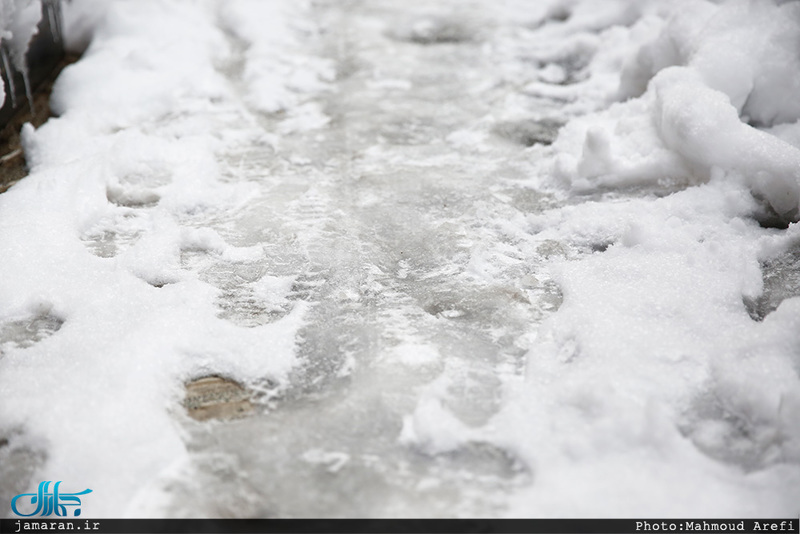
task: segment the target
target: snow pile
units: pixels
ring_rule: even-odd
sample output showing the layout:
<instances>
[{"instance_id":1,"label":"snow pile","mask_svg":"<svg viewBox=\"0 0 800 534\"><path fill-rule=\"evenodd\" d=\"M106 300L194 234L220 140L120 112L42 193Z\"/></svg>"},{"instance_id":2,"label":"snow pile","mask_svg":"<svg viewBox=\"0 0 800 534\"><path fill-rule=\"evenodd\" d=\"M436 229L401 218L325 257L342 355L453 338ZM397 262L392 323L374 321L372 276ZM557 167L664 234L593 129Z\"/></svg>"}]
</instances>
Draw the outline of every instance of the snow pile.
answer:
<instances>
[{"instance_id":1,"label":"snow pile","mask_svg":"<svg viewBox=\"0 0 800 534\"><path fill-rule=\"evenodd\" d=\"M0 0L0 53L6 72L11 73L15 70L22 73L25 78L26 90L30 95L27 78L27 65L25 56L31 39L37 32L37 28L42 12L41 0ZM4 103L7 95L4 83L0 82L0 106ZM9 87L8 91L12 99L14 98L14 87Z\"/></svg>"},{"instance_id":2,"label":"snow pile","mask_svg":"<svg viewBox=\"0 0 800 534\"><path fill-rule=\"evenodd\" d=\"M704 183L714 176L746 185L784 221L797 220L800 197L800 148L791 142L797 135L800 106L796 97L800 88L800 57L795 53L800 43L800 4L739 0L720 4L702 1L679 3L657 36L628 57L622 71L619 96L634 98L610 108L605 113L572 122L560 138L557 147L561 153L557 174L581 191L623 186L656 186L668 179L671 183ZM652 22L641 20L637 25L654 26Z\"/></svg>"},{"instance_id":3,"label":"snow pile","mask_svg":"<svg viewBox=\"0 0 800 534\"><path fill-rule=\"evenodd\" d=\"M544 323L528 356L527 381L521 385L488 432L531 464L537 483L521 497L511 513L525 515L701 515L708 512L722 516L794 513L798 502L800 445L796 407L800 392L797 354L796 301L787 301L761 324L752 321L743 304L743 295L757 295L761 284L758 258L768 247L797 243L797 231L775 243L750 217L754 203L740 191L715 182L656 200L631 199L614 203L590 202L530 219L539 239L566 242L574 249L609 248L553 268L565 299L559 311Z\"/></svg>"},{"instance_id":4,"label":"snow pile","mask_svg":"<svg viewBox=\"0 0 800 534\"><path fill-rule=\"evenodd\" d=\"M760 262L798 247L800 231L795 223L783 231L762 227L758 222L797 220L800 185L799 107L800 71L800 4L736 0L727 2L685 2L646 13L621 33L633 36L648 28L650 37L621 55L627 59L618 65L618 98L627 100L568 122L552 147L554 183L567 186L574 205L529 217L530 230L543 246L553 242L563 245L570 260L551 266L565 298L559 311L543 323L528 357L527 376L486 431L487 439L515 451L533 471L534 484L518 496L511 515L631 516L636 515L794 515L800 510L800 379L798 298L789 298L762 322L752 321L743 302L762 292ZM577 4L561 2L566 14Z\"/></svg>"}]
</instances>

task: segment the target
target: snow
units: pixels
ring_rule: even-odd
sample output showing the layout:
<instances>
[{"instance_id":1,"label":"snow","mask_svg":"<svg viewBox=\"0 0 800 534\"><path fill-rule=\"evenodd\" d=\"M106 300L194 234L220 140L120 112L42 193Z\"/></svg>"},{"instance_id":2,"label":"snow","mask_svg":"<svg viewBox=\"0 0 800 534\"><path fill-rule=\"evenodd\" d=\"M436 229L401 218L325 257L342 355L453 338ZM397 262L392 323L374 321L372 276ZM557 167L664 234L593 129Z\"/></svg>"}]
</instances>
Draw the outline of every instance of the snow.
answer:
<instances>
[{"instance_id":1,"label":"snow","mask_svg":"<svg viewBox=\"0 0 800 534\"><path fill-rule=\"evenodd\" d=\"M29 481L0 483L1 492L16 494L49 479L92 488L83 509L94 517L344 516L659 517L794 517L800 510L800 297L792 293L800 204L799 3L766 1L551 0L540 2L406 2L112 1L75 0L65 6L65 40L85 55L59 75L51 102L57 116L22 133L31 175L0 196L0 438L42 457ZM234 379L257 393L258 414L242 420L204 423L190 421L181 405L185 382L212 374ZM749 310L767 291L772 308Z\"/></svg>"},{"instance_id":2,"label":"snow","mask_svg":"<svg viewBox=\"0 0 800 534\"><path fill-rule=\"evenodd\" d=\"M66 2L61 2L63 33L63 43L66 51L75 54L82 54L88 47L96 30L103 22L109 3L105 0L74 0Z\"/></svg>"},{"instance_id":3,"label":"snow","mask_svg":"<svg viewBox=\"0 0 800 534\"><path fill-rule=\"evenodd\" d=\"M591 125L577 120L570 127L581 131L565 137L561 149L574 157L563 156L560 171L567 180L584 188L612 185L651 184L666 176L673 180L695 182L708 180L713 171L724 172L730 180L742 181L786 222L798 218L800 155L796 147L762 130L780 124L791 124L798 120L795 95L800 83L797 73L796 42L800 35L800 7L795 3L776 4L739 1L716 5L709 2L691 2L675 12L655 39L636 50L625 63L619 89L619 95L640 97L611 107L604 118L589 117ZM577 143L584 138L579 155ZM659 159L649 156L658 151Z\"/></svg>"},{"instance_id":4,"label":"snow","mask_svg":"<svg viewBox=\"0 0 800 534\"><path fill-rule=\"evenodd\" d=\"M793 435L789 422L779 422L786 409L780 406L797 393L796 353L779 348L797 338L793 329L767 334L767 324L753 323L742 307L742 294L757 293L761 282L758 264L758 228L742 222L748 206L719 183L691 189L654 201L627 201L624 206L583 206L550 225L568 232L580 221L606 219L605 228L583 228L584 238L616 241L606 252L563 265L556 279L564 292L564 303L557 313L545 322L529 358L526 386L517 393L525 410L515 406L499 418L504 428L515 429L525 455L537 450L533 436L548 434L548 447L530 459L545 466L566 463L574 479L585 481L591 491L600 491L602 471L619 468L625 479L607 488L610 501L627 504L615 508L612 516L662 512L661 503L668 501L685 510L718 510L724 514L782 514L796 505L796 492L765 498L764 480L789 489L796 474L773 465L797 454L797 441L776 439L776 435ZM743 476L736 484L740 489L733 493L709 490L732 473L719 472L686 443L693 443L716 458L746 446L732 462L762 469L758 477ZM529 503L540 501L542 491L548 493L547 502L568 500L570 488L555 489L542 485L520 500L519 513L556 513L545 504L532 510ZM607 502L580 506L582 515L608 514ZM664 495L639 493L649 480L659 480ZM716 424L723 435L706 441L702 434ZM675 469L669 474L662 471L667 463ZM569 507L562 504L561 513L569 513Z\"/></svg>"}]
</instances>

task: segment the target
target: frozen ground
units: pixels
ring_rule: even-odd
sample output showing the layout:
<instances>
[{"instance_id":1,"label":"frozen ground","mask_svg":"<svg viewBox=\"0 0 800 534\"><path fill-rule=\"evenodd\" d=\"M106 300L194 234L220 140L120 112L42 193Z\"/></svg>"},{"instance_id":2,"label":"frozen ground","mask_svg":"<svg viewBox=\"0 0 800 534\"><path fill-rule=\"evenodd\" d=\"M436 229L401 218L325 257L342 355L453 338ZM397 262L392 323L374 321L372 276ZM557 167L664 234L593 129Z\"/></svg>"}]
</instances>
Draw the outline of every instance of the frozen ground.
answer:
<instances>
[{"instance_id":1,"label":"frozen ground","mask_svg":"<svg viewBox=\"0 0 800 534\"><path fill-rule=\"evenodd\" d=\"M800 200L800 57L800 2L478 1L93 1L74 1L68 11L67 38L76 47L94 31L91 47L56 83L53 106L60 116L23 134L31 175L0 197L0 493L5 499L48 479L94 492L84 498L84 515L161 517L646 516L792 516L800 512L800 316L798 204ZM254 391L255 414L233 421L195 422L183 409L184 383L210 374L228 377Z\"/></svg>"}]
</instances>

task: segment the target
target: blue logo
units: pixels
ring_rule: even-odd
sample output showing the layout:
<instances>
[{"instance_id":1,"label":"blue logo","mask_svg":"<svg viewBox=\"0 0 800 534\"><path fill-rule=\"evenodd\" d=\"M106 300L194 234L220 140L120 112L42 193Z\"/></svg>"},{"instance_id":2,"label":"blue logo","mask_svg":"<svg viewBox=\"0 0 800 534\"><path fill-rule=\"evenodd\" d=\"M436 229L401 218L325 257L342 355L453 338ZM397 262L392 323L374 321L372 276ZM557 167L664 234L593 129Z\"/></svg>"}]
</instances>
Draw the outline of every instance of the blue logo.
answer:
<instances>
[{"instance_id":1,"label":"blue logo","mask_svg":"<svg viewBox=\"0 0 800 534\"><path fill-rule=\"evenodd\" d=\"M39 484L37 493L25 494L27 493L20 494L14 497L11 502L11 507L14 514L24 517L29 517L37 515L46 516L55 515L61 517L67 516L67 506L74 507L73 514L74 517L80 516L81 510L81 499L77 496L87 494L93 492L90 488L77 493L60 493L59 488L61 481L56 482L51 493L50 490L51 481L44 481ZM18 510L17 505L18 500L23 499L23 503L26 497L30 497L30 501L22 508L31 508L35 506L35 510L30 513L23 513Z\"/></svg>"}]
</instances>

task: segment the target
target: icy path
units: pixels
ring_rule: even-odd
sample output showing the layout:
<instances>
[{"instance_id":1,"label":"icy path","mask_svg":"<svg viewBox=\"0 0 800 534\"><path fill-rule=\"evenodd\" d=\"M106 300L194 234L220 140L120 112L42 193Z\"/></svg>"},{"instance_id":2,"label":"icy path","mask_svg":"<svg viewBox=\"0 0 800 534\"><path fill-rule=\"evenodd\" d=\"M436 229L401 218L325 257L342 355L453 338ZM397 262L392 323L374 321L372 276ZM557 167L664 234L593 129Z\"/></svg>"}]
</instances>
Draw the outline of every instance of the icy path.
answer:
<instances>
[{"instance_id":1,"label":"icy path","mask_svg":"<svg viewBox=\"0 0 800 534\"><path fill-rule=\"evenodd\" d=\"M308 95L294 118L265 117L247 108L227 128L254 125L241 134L257 138L261 132L281 132L273 147L242 143L222 156L230 181L252 180L259 185L259 198L223 218L191 220L194 225L215 227L227 242L240 246L264 246L265 257L254 263L237 265L203 257L189 259L186 265L223 291L217 302L222 316L245 327L272 322L302 302L307 310L299 332L298 367L267 414L212 429L196 428L192 445L206 453L226 453L250 477L247 486L233 485L232 502L255 502L250 513L298 516L388 516L493 514L500 510L503 490L530 478L524 466L502 449L479 441L462 447L438 427L453 425L453 435L463 434L461 426L483 426L499 407L506 379L521 374L529 329L559 298L541 286L532 252L503 230L503 221L520 214L516 208L538 209L540 200L535 193L514 185L526 168L524 145L499 139L476 154L470 129L490 112L504 90L492 92L495 58L481 50L478 24L493 18L487 8L461 6L455 19L453 6L441 5L442 16L420 5L379 3L318 6L314 18L322 18L326 33L310 41L309 53L320 54L336 74L336 79ZM209 479L204 501L197 501L194 480L180 490L192 498L176 505L193 516L218 501L219 473L204 463L197 468ZM286 301L275 308L264 308L252 294L252 286L270 279L286 283ZM245 60L235 55L223 69L235 86ZM234 53L246 49L234 34L228 33Z\"/></svg>"},{"instance_id":2,"label":"icy path","mask_svg":"<svg viewBox=\"0 0 800 534\"><path fill-rule=\"evenodd\" d=\"M32 175L0 198L0 243L5 269L0 285L0 495L14 495L48 479L93 489L84 516L249 516L750 515L794 514L800 491L796 303L771 285L761 298L759 260L784 254L798 230L762 229L747 183L680 175L689 165L654 143L651 94L601 115L619 84L621 65L663 19L643 17L621 1L599 10L553 2L537 10L523 2L324 1L229 1L114 3L84 58L61 75L53 103L64 115L25 135ZM225 376L255 392L254 411L234 421L194 421L182 406L186 383L207 375ZM635 142L613 145L607 132L631 136ZM549 146L561 124L580 116L565 129L554 147ZM621 126L604 130L618 112Z\"/></svg>"}]
</instances>

